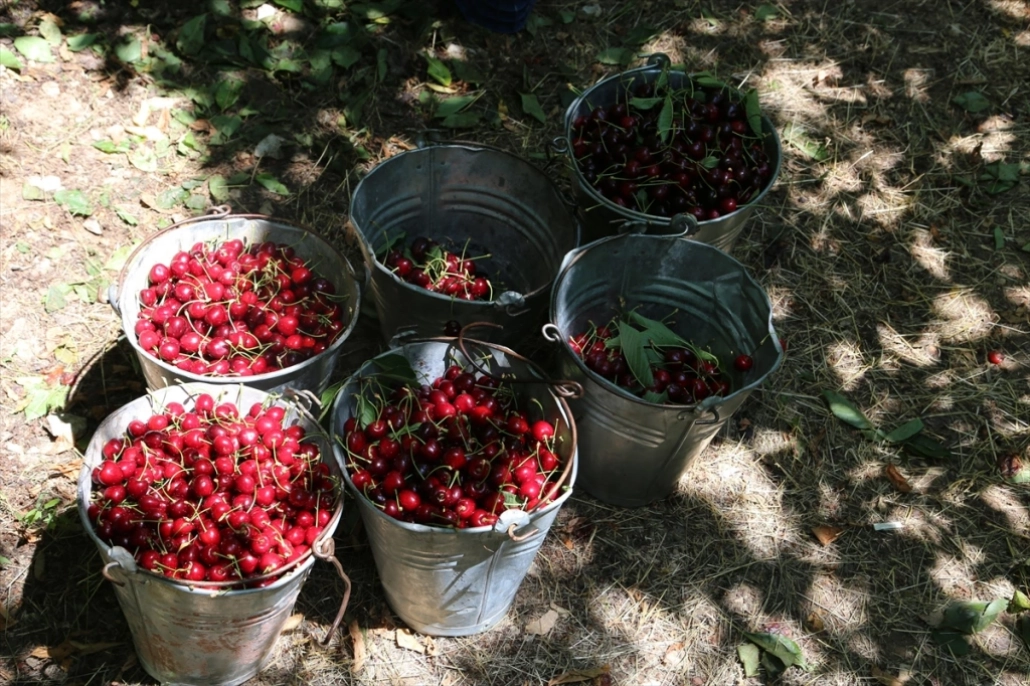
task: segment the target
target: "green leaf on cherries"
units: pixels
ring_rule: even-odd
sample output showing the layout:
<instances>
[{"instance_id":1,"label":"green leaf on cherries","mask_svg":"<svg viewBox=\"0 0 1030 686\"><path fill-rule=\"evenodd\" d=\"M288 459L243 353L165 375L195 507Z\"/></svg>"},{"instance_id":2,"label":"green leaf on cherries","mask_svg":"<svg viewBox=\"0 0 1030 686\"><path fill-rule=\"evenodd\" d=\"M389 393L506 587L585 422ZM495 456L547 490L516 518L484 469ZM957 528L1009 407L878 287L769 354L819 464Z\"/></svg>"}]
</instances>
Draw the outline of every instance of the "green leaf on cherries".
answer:
<instances>
[{"instance_id":1,"label":"green leaf on cherries","mask_svg":"<svg viewBox=\"0 0 1030 686\"><path fill-rule=\"evenodd\" d=\"M664 404L668 403L668 396L666 392L656 393L654 391L646 390L642 397L645 402L656 404Z\"/></svg>"},{"instance_id":2,"label":"green leaf on cherries","mask_svg":"<svg viewBox=\"0 0 1030 686\"><path fill-rule=\"evenodd\" d=\"M359 428L363 430L376 420L377 414L375 404L362 393L358 393L355 411L355 417Z\"/></svg>"},{"instance_id":3,"label":"green leaf on cherries","mask_svg":"<svg viewBox=\"0 0 1030 686\"><path fill-rule=\"evenodd\" d=\"M410 361L405 356L398 354L388 354L376 358L376 364L379 369L379 376L385 376L409 384L418 384L418 378L411 365Z\"/></svg>"},{"instance_id":4,"label":"green leaf on cherries","mask_svg":"<svg viewBox=\"0 0 1030 686\"><path fill-rule=\"evenodd\" d=\"M621 343L621 349L625 357L630 371L638 382L645 388L651 387L654 383L652 371L645 351L648 341L644 334L627 322L619 321L618 326L618 332Z\"/></svg>"},{"instance_id":5,"label":"green leaf on cherries","mask_svg":"<svg viewBox=\"0 0 1030 686\"><path fill-rule=\"evenodd\" d=\"M707 169L712 169L718 166L719 162L719 158L711 155L701 159L700 164Z\"/></svg>"},{"instance_id":6,"label":"green leaf on cherries","mask_svg":"<svg viewBox=\"0 0 1030 686\"><path fill-rule=\"evenodd\" d=\"M521 506L521 502L516 494L509 491L501 491L504 504L507 508L516 508Z\"/></svg>"},{"instance_id":7,"label":"green leaf on cherries","mask_svg":"<svg viewBox=\"0 0 1030 686\"><path fill-rule=\"evenodd\" d=\"M745 111L750 127L755 134L761 136L763 132L762 129L762 114L758 96L758 91L755 89L750 89L745 96L744 102L745 106Z\"/></svg>"},{"instance_id":8,"label":"green leaf on cherries","mask_svg":"<svg viewBox=\"0 0 1030 686\"><path fill-rule=\"evenodd\" d=\"M665 99L657 121L659 135L663 143L667 141L672 128L674 112L673 100L670 94Z\"/></svg>"},{"instance_id":9,"label":"green leaf on cherries","mask_svg":"<svg viewBox=\"0 0 1030 686\"><path fill-rule=\"evenodd\" d=\"M628 317L636 324L644 329L644 335L651 344L658 347L685 347L688 343L662 322L645 317L634 310L628 313Z\"/></svg>"},{"instance_id":10,"label":"green leaf on cherries","mask_svg":"<svg viewBox=\"0 0 1030 686\"><path fill-rule=\"evenodd\" d=\"M633 108L640 110L649 110L658 104L664 101L664 98L659 97L641 98L634 97L629 100L629 105Z\"/></svg>"},{"instance_id":11,"label":"green leaf on cherries","mask_svg":"<svg viewBox=\"0 0 1030 686\"><path fill-rule=\"evenodd\" d=\"M692 77L692 81L703 88L710 89L723 89L729 86L722 80L707 72L699 72Z\"/></svg>"}]
</instances>

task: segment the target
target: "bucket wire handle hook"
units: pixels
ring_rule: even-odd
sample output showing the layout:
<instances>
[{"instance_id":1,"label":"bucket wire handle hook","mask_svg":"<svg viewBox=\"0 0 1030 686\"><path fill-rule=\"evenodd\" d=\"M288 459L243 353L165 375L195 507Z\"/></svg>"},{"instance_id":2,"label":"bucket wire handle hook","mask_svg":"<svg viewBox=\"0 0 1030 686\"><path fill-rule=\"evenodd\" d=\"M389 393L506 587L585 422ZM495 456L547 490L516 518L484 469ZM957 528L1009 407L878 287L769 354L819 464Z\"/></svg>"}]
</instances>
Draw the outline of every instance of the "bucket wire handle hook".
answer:
<instances>
[{"instance_id":1,"label":"bucket wire handle hook","mask_svg":"<svg viewBox=\"0 0 1030 686\"><path fill-rule=\"evenodd\" d=\"M111 570L122 567L118 561L111 561L104 566L101 572L103 577L114 585L121 587L125 587L125 582L115 578L111 575Z\"/></svg>"},{"instance_id":2,"label":"bucket wire handle hook","mask_svg":"<svg viewBox=\"0 0 1030 686\"><path fill-rule=\"evenodd\" d=\"M331 627L321 642L321 646L327 645L338 629L342 621L350 599L352 584L335 554L335 543L332 537L316 540L312 548L313 555L318 559L332 563L345 586L344 592L340 607Z\"/></svg>"},{"instance_id":3,"label":"bucket wire handle hook","mask_svg":"<svg viewBox=\"0 0 1030 686\"><path fill-rule=\"evenodd\" d=\"M540 530L535 528L531 531L525 534L520 535L515 533L518 527L517 523L513 523L507 528L506 533L513 542L522 542L530 539L536 536L540 533Z\"/></svg>"},{"instance_id":4,"label":"bucket wire handle hook","mask_svg":"<svg viewBox=\"0 0 1030 686\"><path fill-rule=\"evenodd\" d=\"M479 327L489 327L503 329L503 325L484 321L467 324L460 329L457 338L457 344L463 355L478 372L493 379L510 383L543 383L552 387L556 394L564 398L577 398L582 397L583 389L579 383L573 380L563 379L552 379L544 377L539 379L524 379L500 377L480 365L469 353L465 344L465 332L469 329ZM522 361L533 364L527 359L515 353L513 356Z\"/></svg>"}]
</instances>

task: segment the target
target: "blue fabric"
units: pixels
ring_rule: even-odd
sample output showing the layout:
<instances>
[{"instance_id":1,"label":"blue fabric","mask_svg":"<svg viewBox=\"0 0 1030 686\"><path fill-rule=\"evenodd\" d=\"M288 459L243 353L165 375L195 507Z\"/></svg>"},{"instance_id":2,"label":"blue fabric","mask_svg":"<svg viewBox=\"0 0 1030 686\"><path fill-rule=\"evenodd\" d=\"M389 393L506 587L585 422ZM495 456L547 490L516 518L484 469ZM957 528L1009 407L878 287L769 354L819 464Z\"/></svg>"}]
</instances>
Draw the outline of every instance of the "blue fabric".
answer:
<instances>
[{"instance_id":1,"label":"blue fabric","mask_svg":"<svg viewBox=\"0 0 1030 686\"><path fill-rule=\"evenodd\" d=\"M466 20L498 33L514 33L523 29L530 14L537 0L454 0Z\"/></svg>"}]
</instances>

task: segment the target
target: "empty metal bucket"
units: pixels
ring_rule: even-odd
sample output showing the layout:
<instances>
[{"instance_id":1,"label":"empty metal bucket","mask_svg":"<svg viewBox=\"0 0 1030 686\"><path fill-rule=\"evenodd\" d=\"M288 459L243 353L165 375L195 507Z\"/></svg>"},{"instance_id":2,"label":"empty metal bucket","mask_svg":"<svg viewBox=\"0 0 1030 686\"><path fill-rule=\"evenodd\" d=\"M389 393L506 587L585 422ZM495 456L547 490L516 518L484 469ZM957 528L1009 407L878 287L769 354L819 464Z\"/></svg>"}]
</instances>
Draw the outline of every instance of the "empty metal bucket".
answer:
<instances>
[{"instance_id":1,"label":"empty metal bucket","mask_svg":"<svg viewBox=\"0 0 1030 686\"><path fill-rule=\"evenodd\" d=\"M551 301L551 323L544 326L544 337L560 344L559 375L579 382L584 388L583 397L568 401L578 428L580 451L579 485L598 499L617 506L642 506L669 495L689 466L751 392L779 366L783 354L772 324L771 306L765 292L740 263L715 247L678 237L631 234L602 239L570 253L556 282ZM752 355L754 364L745 380L727 364L732 392L724 397L711 396L694 405L653 404L636 397L591 372L569 345L570 337L586 331L591 321L600 327L616 313L616 306L659 320L674 315L673 330L686 340L707 347L723 362L742 352Z\"/></svg>"},{"instance_id":2,"label":"empty metal bucket","mask_svg":"<svg viewBox=\"0 0 1030 686\"><path fill-rule=\"evenodd\" d=\"M86 512L91 498L91 472L103 459L102 448L109 439L123 436L131 419L149 417L155 408L178 401L189 409L195 396L208 392L218 401L232 401L246 413L252 403L268 400L268 393L238 385L187 384L157 390L120 408L103 421L89 442L78 483L78 509L82 525L99 550L104 564L104 576L110 580L131 632L140 663L150 675L163 684L198 686L235 686L255 676L273 657L273 648L317 557L332 558L332 536L342 513L342 493L332 518L310 552L272 584L262 588L228 590L205 581L206 588L165 577L137 566L132 554L124 548L107 544L97 536ZM334 475L339 476L328 439L314 420L304 416L290 403L282 425L299 424L305 428L308 440L316 441L324 460ZM340 569L347 588L343 603L349 596L350 583Z\"/></svg>"},{"instance_id":3,"label":"empty metal bucket","mask_svg":"<svg viewBox=\"0 0 1030 686\"><path fill-rule=\"evenodd\" d=\"M516 347L526 336L535 336L546 317L547 298L564 254L578 245L579 228L574 212L545 173L519 157L494 148L464 144L438 144L402 153L379 164L356 187L351 200L348 235L358 243L371 276L370 286L384 342L402 334L423 338L444 335L446 322L455 321L462 326L475 322L490 322L505 327L485 335L486 339ZM504 290L489 302L460 300L407 283L382 263L386 247L424 236L459 250L467 243L476 255L488 254L492 257L478 262Z\"/></svg>"},{"instance_id":4,"label":"empty metal bucket","mask_svg":"<svg viewBox=\"0 0 1030 686\"><path fill-rule=\"evenodd\" d=\"M110 288L109 302L122 319L123 331L136 353L149 390L186 382L236 385L244 381L248 386L270 392L279 392L289 389L320 393L327 387L338 358L338 353L357 323L362 284L350 263L326 241L308 229L284 223L262 215L233 215L224 207L211 214L199 216L164 229L149 237L130 255L121 271L118 283ZM249 376L204 376L182 370L145 352L139 345L134 329L140 310L138 293L149 285L148 276L151 266L160 263L167 264L178 251L187 251L197 242L224 241L241 238L248 245L259 242L270 241L289 245L309 264L314 275L328 279L333 284L347 318L345 329L325 351L295 365L268 373Z\"/></svg>"},{"instance_id":5,"label":"empty metal bucket","mask_svg":"<svg viewBox=\"0 0 1030 686\"><path fill-rule=\"evenodd\" d=\"M663 54L651 55L646 66L625 71L605 78L585 90L568 108L565 114L565 136L555 140L553 146L556 152L568 154L568 170L577 203L583 212L583 243L619 233L632 232L644 232L663 235L681 233L679 226L671 225L671 218L647 214L620 206L603 196L584 177L572 153L573 124L577 117L589 114L597 106L607 106L626 100L626 92L641 84L654 84L670 66L670 60ZM746 204L730 214L714 219L698 222L697 231L690 235L690 239L713 245L729 253L749 217L771 188L779 174L782 157L781 144L774 125L767 116L762 116L765 152L773 169L769 183ZM668 84L672 88L686 87L692 76L684 71L667 71Z\"/></svg>"},{"instance_id":6,"label":"empty metal bucket","mask_svg":"<svg viewBox=\"0 0 1030 686\"><path fill-rule=\"evenodd\" d=\"M356 489L345 467L346 455L339 443L343 425L355 412L360 380L380 370L374 357L351 376L338 394L333 408L332 427L337 457L346 482L358 506L389 605L408 626L426 635L463 636L485 631L504 618L544 538L565 501L570 497L576 478L576 433L567 404L544 383L521 383L516 386L532 422L540 418L556 423L556 453L570 469L565 492L545 507L529 512L508 509L494 526L458 530L397 521L382 512ZM420 381L427 382L442 375L450 364L463 364L466 359L453 339L413 342L379 355L400 354L407 358ZM478 363L495 374L511 374L520 379L543 378L530 362L503 347L468 341Z\"/></svg>"}]
</instances>

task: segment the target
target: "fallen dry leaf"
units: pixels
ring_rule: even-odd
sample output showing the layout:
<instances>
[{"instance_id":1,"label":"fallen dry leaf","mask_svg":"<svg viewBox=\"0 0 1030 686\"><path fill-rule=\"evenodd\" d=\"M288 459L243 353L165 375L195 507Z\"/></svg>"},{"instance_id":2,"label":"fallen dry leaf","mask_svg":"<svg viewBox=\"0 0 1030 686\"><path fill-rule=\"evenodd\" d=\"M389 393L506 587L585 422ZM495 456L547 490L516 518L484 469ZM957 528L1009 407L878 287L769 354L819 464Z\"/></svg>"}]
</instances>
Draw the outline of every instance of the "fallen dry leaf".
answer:
<instances>
[{"instance_id":1,"label":"fallen dry leaf","mask_svg":"<svg viewBox=\"0 0 1030 686\"><path fill-rule=\"evenodd\" d=\"M1022 462L1018 454L1014 453L1007 454L998 456L997 461L1000 472L1003 477L1009 478L1020 472L1023 467Z\"/></svg>"},{"instance_id":2,"label":"fallen dry leaf","mask_svg":"<svg viewBox=\"0 0 1030 686\"><path fill-rule=\"evenodd\" d=\"M899 492L904 493L908 493L912 491L912 486L908 481L893 464L888 464L885 469L885 474Z\"/></svg>"},{"instance_id":3,"label":"fallen dry leaf","mask_svg":"<svg viewBox=\"0 0 1030 686\"><path fill-rule=\"evenodd\" d=\"M349 625L349 634L352 640L353 652L353 661L352 672L357 673L361 671L364 665L366 658L366 649L363 636L358 624L357 620L352 620Z\"/></svg>"},{"instance_id":4,"label":"fallen dry leaf","mask_svg":"<svg viewBox=\"0 0 1030 686\"><path fill-rule=\"evenodd\" d=\"M546 635L555 625L559 617L559 613L552 609L539 617L528 622L525 629L527 633L537 635Z\"/></svg>"},{"instance_id":5,"label":"fallen dry leaf","mask_svg":"<svg viewBox=\"0 0 1030 686\"><path fill-rule=\"evenodd\" d=\"M15 614L17 610L9 610L5 604L0 604L0 631L5 631L16 623Z\"/></svg>"},{"instance_id":6,"label":"fallen dry leaf","mask_svg":"<svg viewBox=\"0 0 1030 686\"><path fill-rule=\"evenodd\" d=\"M396 641L398 646L403 648L424 654L427 649L425 645L409 630L405 629L398 629L396 632Z\"/></svg>"},{"instance_id":7,"label":"fallen dry leaf","mask_svg":"<svg viewBox=\"0 0 1030 686\"><path fill-rule=\"evenodd\" d=\"M823 546L828 546L840 537L845 530L840 527L828 525L818 525L812 529L812 532Z\"/></svg>"},{"instance_id":8,"label":"fallen dry leaf","mask_svg":"<svg viewBox=\"0 0 1030 686\"><path fill-rule=\"evenodd\" d=\"M288 632L296 629L302 622L304 618L304 615L300 613L295 613L287 619L282 628L282 632Z\"/></svg>"},{"instance_id":9,"label":"fallen dry leaf","mask_svg":"<svg viewBox=\"0 0 1030 686\"><path fill-rule=\"evenodd\" d=\"M76 460L51 467L50 476L63 476L69 478L77 478L82 468L82 460Z\"/></svg>"},{"instance_id":10,"label":"fallen dry leaf","mask_svg":"<svg viewBox=\"0 0 1030 686\"><path fill-rule=\"evenodd\" d=\"M39 659L49 659L50 655L50 651L49 647L45 646L36 646L27 656Z\"/></svg>"},{"instance_id":11,"label":"fallen dry leaf","mask_svg":"<svg viewBox=\"0 0 1030 686\"><path fill-rule=\"evenodd\" d=\"M84 643L73 640L69 642L77 655L87 655L106 650L123 645L122 643L118 642Z\"/></svg>"},{"instance_id":12,"label":"fallen dry leaf","mask_svg":"<svg viewBox=\"0 0 1030 686\"><path fill-rule=\"evenodd\" d=\"M825 626L821 616L818 612L813 611L806 618L804 623L807 630L814 633L824 631Z\"/></svg>"},{"instance_id":13,"label":"fallen dry leaf","mask_svg":"<svg viewBox=\"0 0 1030 686\"><path fill-rule=\"evenodd\" d=\"M605 665L604 667L570 671L553 678L547 682L547 686L557 686L561 684L578 683L591 680L603 675L606 675L609 671L609 666Z\"/></svg>"},{"instance_id":14,"label":"fallen dry leaf","mask_svg":"<svg viewBox=\"0 0 1030 686\"><path fill-rule=\"evenodd\" d=\"M872 668L872 674L882 686L903 686L911 679L911 675L909 671L905 669L900 670L899 675L895 676L892 674L873 665Z\"/></svg>"},{"instance_id":15,"label":"fallen dry leaf","mask_svg":"<svg viewBox=\"0 0 1030 686\"><path fill-rule=\"evenodd\" d=\"M672 667L677 665L682 662L685 656L684 646L683 642L676 642L668 647L662 659L663 664Z\"/></svg>"}]
</instances>

